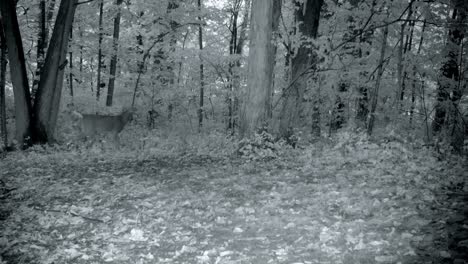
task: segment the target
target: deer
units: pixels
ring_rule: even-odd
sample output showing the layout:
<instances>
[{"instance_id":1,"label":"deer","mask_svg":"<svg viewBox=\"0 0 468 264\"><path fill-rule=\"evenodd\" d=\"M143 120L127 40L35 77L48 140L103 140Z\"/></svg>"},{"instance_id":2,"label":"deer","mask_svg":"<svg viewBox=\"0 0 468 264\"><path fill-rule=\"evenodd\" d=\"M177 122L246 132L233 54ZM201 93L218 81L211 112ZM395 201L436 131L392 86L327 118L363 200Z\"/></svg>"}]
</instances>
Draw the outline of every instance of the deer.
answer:
<instances>
[{"instance_id":1,"label":"deer","mask_svg":"<svg viewBox=\"0 0 468 264\"><path fill-rule=\"evenodd\" d=\"M104 136L111 135L115 143L119 144L119 133L124 129L125 125L133 119L133 110L128 109L117 115L88 114L81 114L81 135L84 139L89 138L95 138L100 136Z\"/></svg>"}]
</instances>

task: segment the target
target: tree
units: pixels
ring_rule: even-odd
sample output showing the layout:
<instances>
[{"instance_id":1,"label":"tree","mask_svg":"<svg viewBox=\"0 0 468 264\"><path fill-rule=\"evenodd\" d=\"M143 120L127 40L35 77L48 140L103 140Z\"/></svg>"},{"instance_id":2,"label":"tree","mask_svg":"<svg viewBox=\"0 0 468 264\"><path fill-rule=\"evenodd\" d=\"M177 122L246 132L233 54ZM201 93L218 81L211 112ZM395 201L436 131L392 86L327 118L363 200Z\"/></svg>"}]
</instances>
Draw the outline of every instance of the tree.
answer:
<instances>
[{"instance_id":1,"label":"tree","mask_svg":"<svg viewBox=\"0 0 468 264\"><path fill-rule=\"evenodd\" d=\"M238 93L240 86L240 75L239 71L241 66L241 56L246 38L246 34L249 18L250 0L234 0L231 8L230 27L229 53L230 57L228 67L228 76L227 80L228 84L228 89L226 97L227 106L228 110L227 129L231 130L231 134L234 134L237 123L236 114L238 110ZM244 2L244 10L243 19L240 26L238 25L239 15L242 6L242 2Z\"/></svg>"},{"instance_id":2,"label":"tree","mask_svg":"<svg viewBox=\"0 0 468 264\"><path fill-rule=\"evenodd\" d=\"M103 29L103 12L104 0L101 0L99 4L99 21L98 52L98 58L97 79L96 98L99 102L101 90L105 84L103 83L101 79L103 64L104 64L102 51L103 47L102 46L104 30Z\"/></svg>"},{"instance_id":3,"label":"tree","mask_svg":"<svg viewBox=\"0 0 468 264\"><path fill-rule=\"evenodd\" d=\"M386 26L383 31L382 41L379 61L377 74L376 81L372 94L371 99L371 103L369 111L369 118L367 126L367 132L370 136L371 135L374 127L375 115L375 113L378 101L379 96L379 92L381 84L382 76L384 72L384 61L388 38L388 26Z\"/></svg>"},{"instance_id":4,"label":"tree","mask_svg":"<svg viewBox=\"0 0 468 264\"><path fill-rule=\"evenodd\" d=\"M447 44L444 51L445 56L445 60L440 71L440 76L437 91L437 101L435 107L435 115L432 124L432 128L434 135L439 135L444 130L452 147L460 152L463 144L463 121L459 107L459 102L462 96L463 87L461 83L462 76L460 72L460 52L467 29L468 15L468 3L463 0L452 0L451 3L453 10L452 15L449 19L449 25L450 25Z\"/></svg>"},{"instance_id":5,"label":"tree","mask_svg":"<svg viewBox=\"0 0 468 264\"><path fill-rule=\"evenodd\" d=\"M201 129L203 125L203 117L204 97L204 65L202 61L200 63L200 85L199 102L198 119L199 125L199 129ZM198 33L199 47L201 53L203 49L203 34L202 36L203 31L202 24L202 19L200 14L199 20L200 24L198 28L199 34ZM201 13L201 0L198 0L198 8L200 13Z\"/></svg>"},{"instance_id":6,"label":"tree","mask_svg":"<svg viewBox=\"0 0 468 264\"><path fill-rule=\"evenodd\" d=\"M283 102L280 119L280 134L284 137L290 133L292 127L297 126L300 111L304 95L307 85L307 81L309 74L305 74L307 70L315 67L317 55L315 53L311 41L317 37L321 9L323 4L323 0L307 0L302 2L295 0L295 9L294 14L297 30L296 34L300 35L303 40L297 51L293 56L292 61L292 78L290 81L294 83L283 92Z\"/></svg>"},{"instance_id":7,"label":"tree","mask_svg":"<svg viewBox=\"0 0 468 264\"><path fill-rule=\"evenodd\" d=\"M273 68L271 66L274 62L274 47L272 43L273 23L273 12L274 2L279 0L257 0L252 2L251 22L248 67L248 74L247 89L244 95L240 117L240 136L243 138L251 138L258 129L268 124L269 114L271 110L272 80Z\"/></svg>"},{"instance_id":8,"label":"tree","mask_svg":"<svg viewBox=\"0 0 468 264\"><path fill-rule=\"evenodd\" d=\"M34 130L36 143L45 143L54 141L54 136L60 103L62 88L63 84L64 68L66 65L66 53L68 46L69 36L71 31L77 0L71 0L69 1L61 1L50 43L46 57L45 62L38 89L37 97L34 106Z\"/></svg>"},{"instance_id":9,"label":"tree","mask_svg":"<svg viewBox=\"0 0 468 264\"><path fill-rule=\"evenodd\" d=\"M14 90L16 126L16 139L21 147L31 144L31 118L32 110L29 87L26 69L26 65L19 26L16 13L16 0L2 0L0 3L0 9L2 17L3 26L5 37L5 41L8 48L8 54L10 65L10 74Z\"/></svg>"},{"instance_id":10,"label":"tree","mask_svg":"<svg viewBox=\"0 0 468 264\"><path fill-rule=\"evenodd\" d=\"M121 10L120 8L123 1L124 0L116 0L116 5L118 9L114 21L113 41L112 54L110 65L110 76L109 80L107 96L106 101L106 106L112 106L113 97L117 65L117 57L119 42L120 26L121 14Z\"/></svg>"},{"instance_id":11,"label":"tree","mask_svg":"<svg viewBox=\"0 0 468 264\"><path fill-rule=\"evenodd\" d=\"M0 152L7 147L8 142L6 122L6 114L5 85L6 81L7 59L6 60L7 53L7 47L3 29L3 24L0 18L0 136Z\"/></svg>"},{"instance_id":12,"label":"tree","mask_svg":"<svg viewBox=\"0 0 468 264\"><path fill-rule=\"evenodd\" d=\"M39 28L38 32L37 47L37 65L33 82L32 87L32 97L34 98L38 88L40 76L42 71L42 68L44 64L45 54L48 45L49 31L49 25L51 22L53 16L55 5L55 0L51 0L47 9L47 0L40 0L39 7L38 28Z\"/></svg>"}]
</instances>

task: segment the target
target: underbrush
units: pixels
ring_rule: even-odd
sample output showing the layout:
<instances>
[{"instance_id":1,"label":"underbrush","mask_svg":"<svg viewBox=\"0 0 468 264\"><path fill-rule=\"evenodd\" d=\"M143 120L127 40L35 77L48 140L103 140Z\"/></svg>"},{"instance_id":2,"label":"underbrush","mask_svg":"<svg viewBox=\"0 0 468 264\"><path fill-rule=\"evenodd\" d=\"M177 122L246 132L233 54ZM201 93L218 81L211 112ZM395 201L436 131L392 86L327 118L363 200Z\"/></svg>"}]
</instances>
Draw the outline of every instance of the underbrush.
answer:
<instances>
[{"instance_id":1,"label":"underbrush","mask_svg":"<svg viewBox=\"0 0 468 264\"><path fill-rule=\"evenodd\" d=\"M446 160L452 162L463 162L463 157L455 156L444 150L437 151L423 142L389 132L384 135L369 138L365 132L358 133L345 130L337 133L330 137L323 137L319 140L310 143L298 137L294 147L284 139L280 139L265 131L261 131L250 139L241 139L228 135L223 131L214 129L208 132L197 133L190 130L177 127L165 129L149 130L136 125L126 127L120 134L118 143L111 135L85 140L75 138L59 144L34 146L25 151L9 155L11 159L34 159L46 161L51 160L68 160L72 162L77 159L87 160L92 159L103 160L122 159L143 160L155 157L179 157L177 158L200 156L229 160L236 159L247 162L264 162L279 161L276 163L307 164L312 159L327 157L338 163L344 163L350 160L356 160L367 163L386 159L393 160L397 164L396 156L399 159L407 157L422 156L427 159Z\"/></svg>"}]
</instances>

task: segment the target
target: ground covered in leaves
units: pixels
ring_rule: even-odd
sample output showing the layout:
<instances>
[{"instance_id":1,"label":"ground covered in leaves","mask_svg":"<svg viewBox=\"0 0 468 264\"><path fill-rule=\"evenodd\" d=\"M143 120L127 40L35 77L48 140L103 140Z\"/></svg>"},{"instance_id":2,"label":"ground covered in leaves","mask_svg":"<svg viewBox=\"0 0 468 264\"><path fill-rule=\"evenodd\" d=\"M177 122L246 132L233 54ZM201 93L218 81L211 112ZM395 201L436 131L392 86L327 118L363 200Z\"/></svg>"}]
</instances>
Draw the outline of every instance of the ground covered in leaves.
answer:
<instances>
[{"instance_id":1,"label":"ground covered in leaves","mask_svg":"<svg viewBox=\"0 0 468 264\"><path fill-rule=\"evenodd\" d=\"M429 149L417 148L404 142L380 142L354 141L325 144L313 144L302 149L287 150L265 161L231 155L205 154L185 152L168 154L161 151L146 155L130 152L32 151L12 154L0 161L1 185L0 200L0 263L366 263L468 263L468 212L465 207L468 200L468 165L463 158L449 157L442 160Z\"/></svg>"}]
</instances>

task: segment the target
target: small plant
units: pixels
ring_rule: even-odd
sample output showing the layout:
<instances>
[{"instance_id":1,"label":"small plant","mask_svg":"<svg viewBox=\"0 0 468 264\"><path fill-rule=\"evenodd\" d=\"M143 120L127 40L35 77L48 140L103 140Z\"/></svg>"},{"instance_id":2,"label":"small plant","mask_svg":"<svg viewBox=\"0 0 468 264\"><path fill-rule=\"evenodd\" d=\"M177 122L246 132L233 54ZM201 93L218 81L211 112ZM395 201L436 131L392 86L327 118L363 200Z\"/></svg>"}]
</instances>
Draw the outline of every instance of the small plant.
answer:
<instances>
[{"instance_id":1,"label":"small plant","mask_svg":"<svg viewBox=\"0 0 468 264\"><path fill-rule=\"evenodd\" d=\"M274 159L278 157L278 153L281 148L284 144L280 141L276 141L274 136L267 132L267 128L263 127L255 134L253 138L249 139L242 139L239 143L237 154L242 157L251 160L270 160Z\"/></svg>"}]
</instances>

